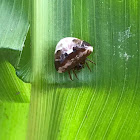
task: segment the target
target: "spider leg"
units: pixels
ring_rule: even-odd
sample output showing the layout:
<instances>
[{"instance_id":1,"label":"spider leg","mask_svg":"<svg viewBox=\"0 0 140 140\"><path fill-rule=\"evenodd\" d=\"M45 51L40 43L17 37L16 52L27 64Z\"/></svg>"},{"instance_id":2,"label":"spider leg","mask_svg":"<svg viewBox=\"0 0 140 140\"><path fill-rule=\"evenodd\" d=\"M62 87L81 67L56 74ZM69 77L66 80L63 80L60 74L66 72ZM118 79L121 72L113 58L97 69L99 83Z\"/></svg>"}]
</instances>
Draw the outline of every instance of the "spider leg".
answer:
<instances>
[{"instance_id":1,"label":"spider leg","mask_svg":"<svg viewBox=\"0 0 140 140\"><path fill-rule=\"evenodd\" d=\"M87 62L86 63L86 64L88 68L90 71L91 73L91 70Z\"/></svg>"},{"instance_id":2,"label":"spider leg","mask_svg":"<svg viewBox=\"0 0 140 140\"><path fill-rule=\"evenodd\" d=\"M79 80L74 70L73 71L73 72L76 78Z\"/></svg>"},{"instance_id":3,"label":"spider leg","mask_svg":"<svg viewBox=\"0 0 140 140\"><path fill-rule=\"evenodd\" d=\"M68 71L69 77L73 82L73 79L72 79L70 71Z\"/></svg>"},{"instance_id":4,"label":"spider leg","mask_svg":"<svg viewBox=\"0 0 140 140\"><path fill-rule=\"evenodd\" d=\"M86 59L86 60L96 65L96 63L91 60L87 58Z\"/></svg>"}]
</instances>

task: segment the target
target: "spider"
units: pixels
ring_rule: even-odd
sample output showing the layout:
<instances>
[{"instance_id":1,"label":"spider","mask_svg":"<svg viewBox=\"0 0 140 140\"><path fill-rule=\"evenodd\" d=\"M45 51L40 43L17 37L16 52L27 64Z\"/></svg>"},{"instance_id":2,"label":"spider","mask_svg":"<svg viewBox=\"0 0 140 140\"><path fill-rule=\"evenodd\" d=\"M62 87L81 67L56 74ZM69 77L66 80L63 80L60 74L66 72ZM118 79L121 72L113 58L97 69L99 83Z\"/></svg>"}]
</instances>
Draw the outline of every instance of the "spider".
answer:
<instances>
[{"instance_id":1,"label":"spider","mask_svg":"<svg viewBox=\"0 0 140 140\"><path fill-rule=\"evenodd\" d=\"M73 80L71 76L70 70L71 71L72 71L77 79L78 79L77 75L76 75L75 71L79 71L84 67L85 63L90 71L92 71L91 70L87 62L89 61L90 62L94 64L95 64L94 62L87 58L87 56L88 56L93 52L93 48L90 44L85 41L81 40L77 38L71 37L68 37L61 39L58 43L55 50L55 67L58 72L59 73L63 73L67 71L71 80Z\"/></svg>"}]
</instances>

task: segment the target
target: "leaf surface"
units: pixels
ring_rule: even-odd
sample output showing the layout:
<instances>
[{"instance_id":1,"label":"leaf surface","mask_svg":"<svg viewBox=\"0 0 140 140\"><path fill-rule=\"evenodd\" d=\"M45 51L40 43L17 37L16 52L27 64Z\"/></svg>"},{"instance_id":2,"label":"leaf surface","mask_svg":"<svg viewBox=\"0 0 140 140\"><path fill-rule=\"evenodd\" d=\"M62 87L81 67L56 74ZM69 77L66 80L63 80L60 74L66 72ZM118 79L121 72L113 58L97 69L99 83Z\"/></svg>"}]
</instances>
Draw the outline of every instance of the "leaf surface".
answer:
<instances>
[{"instance_id":1,"label":"leaf surface","mask_svg":"<svg viewBox=\"0 0 140 140\"><path fill-rule=\"evenodd\" d=\"M0 51L0 101L3 102L29 102L30 96L30 85L23 82L16 76L16 73L14 69L9 63L11 63L16 68L19 64L19 60L21 59L21 55L28 30L29 30L29 17L28 19L29 13L29 1L27 0L0 0Z\"/></svg>"},{"instance_id":2,"label":"leaf surface","mask_svg":"<svg viewBox=\"0 0 140 140\"><path fill-rule=\"evenodd\" d=\"M35 140L41 139L43 140L47 138L51 140L61 139L62 140L71 140L76 139L80 140L105 139L140 139L140 122L139 118L140 114L140 94L139 96L140 88L140 54L139 45L140 23L139 18L140 8L140 2L137 0L130 1L124 0L105 0L98 0L78 1L74 0L62 1L42 1L39 2L35 1L33 3L32 32L33 50L33 79L29 125L28 138ZM72 81L69 78L68 73L60 74L57 73L54 67L54 51L57 43L61 38L71 36L83 39L93 45L95 52L88 57L96 62L96 66L89 64L92 70L92 73L86 68L77 74L80 79Z\"/></svg>"}]
</instances>

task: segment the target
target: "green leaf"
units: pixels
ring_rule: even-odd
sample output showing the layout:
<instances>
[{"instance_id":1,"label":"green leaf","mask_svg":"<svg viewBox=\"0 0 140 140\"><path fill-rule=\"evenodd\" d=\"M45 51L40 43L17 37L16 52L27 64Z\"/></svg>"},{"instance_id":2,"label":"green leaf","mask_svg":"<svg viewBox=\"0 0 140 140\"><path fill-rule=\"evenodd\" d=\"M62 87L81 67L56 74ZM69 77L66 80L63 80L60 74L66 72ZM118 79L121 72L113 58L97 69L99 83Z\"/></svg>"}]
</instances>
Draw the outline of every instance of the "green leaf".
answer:
<instances>
[{"instance_id":1,"label":"green leaf","mask_svg":"<svg viewBox=\"0 0 140 140\"><path fill-rule=\"evenodd\" d=\"M140 11L140 1L136 0L129 1L125 0L117 0L113 1L107 0L98 0L78 1L74 0L60 1L53 1L43 0L39 1L35 0L32 4L33 7L31 31L32 43L32 51L33 79L31 99L30 115L28 127L28 139L31 140L59 139L64 140L71 140L76 139L80 140L99 139L140 139L140 93L139 95L140 89L140 53L139 46L140 42L139 37L140 31L139 27L140 27L139 15ZM54 67L54 52L57 42L61 39L68 36L73 36L85 40L94 46L94 53L88 57L96 62L96 66L91 64L92 72L91 72L86 68L78 73L79 80L70 81L67 73L61 74L57 73Z\"/></svg>"},{"instance_id":2,"label":"green leaf","mask_svg":"<svg viewBox=\"0 0 140 140\"><path fill-rule=\"evenodd\" d=\"M29 31L26 37L25 46L23 48L22 52L20 54L20 58L18 62L18 64L16 68L16 73L18 77L22 80L27 83L31 83L32 79L31 63L31 46L30 35L30 31Z\"/></svg>"},{"instance_id":3,"label":"green leaf","mask_svg":"<svg viewBox=\"0 0 140 140\"><path fill-rule=\"evenodd\" d=\"M31 85L26 83L25 83L19 79L16 75L16 74L15 70L13 66L7 62L3 61L4 62L0 62L0 102L15 102L24 103L24 102L26 103L30 101L30 89Z\"/></svg>"},{"instance_id":4,"label":"green leaf","mask_svg":"<svg viewBox=\"0 0 140 140\"><path fill-rule=\"evenodd\" d=\"M0 85L0 101L3 102L29 102L30 96L30 86L31 85L23 83L20 79L19 80L15 74L16 73L14 69L8 62L10 62L16 68L18 64L20 59L22 50L24 45L24 42L26 38L26 35L29 29L29 20L28 16L29 8L29 1L27 0L20 0L22 1L16 0L0 0L0 14L1 12L0 19L0 28L1 26L0 35Z\"/></svg>"},{"instance_id":5,"label":"green leaf","mask_svg":"<svg viewBox=\"0 0 140 140\"><path fill-rule=\"evenodd\" d=\"M29 9L29 1L27 0L0 0L0 131L0 140L10 140L10 139L14 140L18 139L19 140L24 140L26 139L28 115L29 108L30 94L30 84L27 84L20 80L16 75L16 73L14 67L16 67L19 61L21 52L23 48L27 33L29 29L29 21L28 17Z\"/></svg>"},{"instance_id":6,"label":"green leaf","mask_svg":"<svg viewBox=\"0 0 140 140\"><path fill-rule=\"evenodd\" d=\"M3 57L15 66L16 66L18 62L18 58L20 57L20 51L22 51L24 44L25 38L26 40L26 35L29 29L29 22L28 18L29 6L29 1L27 0L20 0L22 1L16 0L0 0L0 14L1 12L0 19L0 28L1 26L0 35L0 55L1 59Z\"/></svg>"},{"instance_id":7,"label":"green leaf","mask_svg":"<svg viewBox=\"0 0 140 140\"><path fill-rule=\"evenodd\" d=\"M27 125L28 118L29 104L27 103L0 103L0 134L0 139L3 140L10 140L10 139L14 140L18 139L19 140L24 140L26 139Z\"/></svg>"}]
</instances>

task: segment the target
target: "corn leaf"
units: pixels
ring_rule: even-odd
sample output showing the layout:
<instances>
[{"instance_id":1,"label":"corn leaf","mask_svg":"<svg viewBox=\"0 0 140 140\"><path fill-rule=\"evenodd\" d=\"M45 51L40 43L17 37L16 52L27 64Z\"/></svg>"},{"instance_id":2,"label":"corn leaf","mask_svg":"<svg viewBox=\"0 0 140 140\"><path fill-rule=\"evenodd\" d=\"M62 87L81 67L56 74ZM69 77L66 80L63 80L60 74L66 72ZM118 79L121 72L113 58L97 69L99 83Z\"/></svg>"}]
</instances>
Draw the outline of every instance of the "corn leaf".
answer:
<instances>
[{"instance_id":1,"label":"corn leaf","mask_svg":"<svg viewBox=\"0 0 140 140\"><path fill-rule=\"evenodd\" d=\"M20 0L22 1L16 0L9 0L3 1L5 0L0 0L1 7L0 8L1 13L0 18L0 28L1 26L0 35L0 48L4 48L16 50L22 50L22 49L24 45L24 41L26 37L27 31L28 33L29 23L28 18L28 14L27 14L29 10L29 2L26 0Z\"/></svg>"},{"instance_id":2,"label":"corn leaf","mask_svg":"<svg viewBox=\"0 0 140 140\"><path fill-rule=\"evenodd\" d=\"M29 30L29 20L28 16L29 8L29 1L25 0L20 0L22 1L16 0L0 0L0 13L1 11L0 18L0 101L3 102L29 102L30 92L30 85L28 84L23 83L20 79L18 79L15 73L16 73L14 69L10 64L10 63L15 67L17 67L20 59L21 59L21 55L28 30Z\"/></svg>"},{"instance_id":3,"label":"corn leaf","mask_svg":"<svg viewBox=\"0 0 140 140\"><path fill-rule=\"evenodd\" d=\"M0 0L0 55L0 131L0 140L17 140L15 139L21 140L25 140L26 138L27 129L28 115L29 108L30 94L30 84L27 84L22 81L16 76L16 72L14 68L18 65L20 59L21 54L29 27L29 21L28 17L29 7L29 1L27 0Z\"/></svg>"},{"instance_id":4,"label":"corn leaf","mask_svg":"<svg viewBox=\"0 0 140 140\"><path fill-rule=\"evenodd\" d=\"M27 125L28 119L29 103L0 103L0 134L0 139L3 140L24 140L26 139Z\"/></svg>"},{"instance_id":5,"label":"corn leaf","mask_svg":"<svg viewBox=\"0 0 140 140\"><path fill-rule=\"evenodd\" d=\"M4 140L25 139L26 135L28 140L52 140L59 139L63 140L84 139L88 140L93 139L140 139L140 93L140 53L139 46L140 22L139 18L140 10L140 0L134 0L129 1L125 0L90 0L86 1L82 0L66 0L68 1L56 0L52 1L46 0L36 0L32 1L31 35L32 45L31 49L32 53L32 59L30 59L30 32L27 37L29 26L28 15L29 5L29 1L21 0L0 0L0 10L2 14L0 16L0 59L0 101L5 102L0 104L0 124L1 130L0 135L0 139ZM77 73L79 80L73 76L74 82L69 79L68 73L58 74L54 67L54 53L55 47L58 41L66 36L74 36L83 39L93 45L95 52L88 57L97 63L95 65L89 64L93 72L90 72L87 67ZM32 83L31 104L29 112L28 130L26 130L29 104L23 102L29 102L30 98L30 84L24 83L16 77L14 68L10 65L16 66L17 75L22 79L27 82L32 78ZM31 71L31 64L32 66L33 78ZM15 103L5 103L6 102L17 102ZM25 48L23 48L25 43Z\"/></svg>"},{"instance_id":6,"label":"corn leaf","mask_svg":"<svg viewBox=\"0 0 140 140\"><path fill-rule=\"evenodd\" d=\"M25 83L19 79L16 75L15 69L14 68L9 62L3 61L4 62L0 62L0 102L10 102L25 103L23 102L29 103L30 99L30 84Z\"/></svg>"},{"instance_id":7,"label":"corn leaf","mask_svg":"<svg viewBox=\"0 0 140 140\"><path fill-rule=\"evenodd\" d=\"M32 22L31 26L32 44L32 48L33 80L31 98L30 117L28 127L28 140L46 140L44 139L54 140L58 139L65 140L71 140L76 139L80 140L101 139L140 139L140 93L140 67L139 69L140 61L139 41L140 25L139 15L140 11L140 1L136 0L129 1L125 0L90 0L86 1L82 0L70 0L64 1L58 0L51 1L45 0L35 1L32 2ZM73 77L74 81L69 80L68 73L60 74L57 73L54 67L54 52L57 42L61 39L68 36L73 36L85 40L94 46L94 54L88 57L96 62L96 66L89 64L93 71L91 72L86 68L78 73L79 80Z\"/></svg>"}]
</instances>

